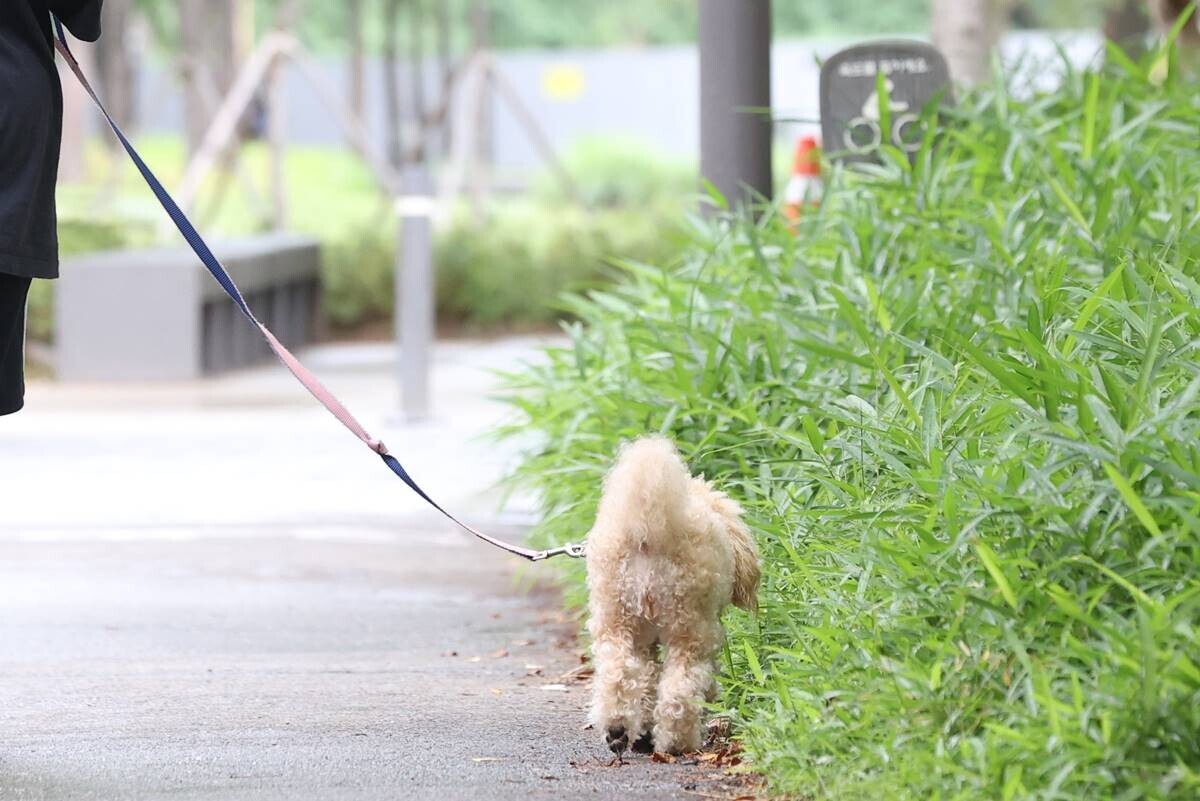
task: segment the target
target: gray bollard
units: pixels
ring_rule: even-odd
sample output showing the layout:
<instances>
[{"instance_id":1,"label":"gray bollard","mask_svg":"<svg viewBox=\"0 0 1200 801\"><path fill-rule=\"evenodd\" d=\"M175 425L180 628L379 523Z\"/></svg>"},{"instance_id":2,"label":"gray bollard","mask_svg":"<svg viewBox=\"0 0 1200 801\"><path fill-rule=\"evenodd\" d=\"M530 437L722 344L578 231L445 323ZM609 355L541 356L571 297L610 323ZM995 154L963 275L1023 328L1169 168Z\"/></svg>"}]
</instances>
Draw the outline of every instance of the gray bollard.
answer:
<instances>
[{"instance_id":1,"label":"gray bollard","mask_svg":"<svg viewBox=\"0 0 1200 801\"><path fill-rule=\"evenodd\" d=\"M434 279L432 245L432 220L434 205L431 182L428 169L423 163L406 167L403 176L404 195L396 199L396 211L399 223L398 259L395 282L395 309L402 411L405 421L414 422L429 418L429 376L434 333Z\"/></svg>"}]
</instances>

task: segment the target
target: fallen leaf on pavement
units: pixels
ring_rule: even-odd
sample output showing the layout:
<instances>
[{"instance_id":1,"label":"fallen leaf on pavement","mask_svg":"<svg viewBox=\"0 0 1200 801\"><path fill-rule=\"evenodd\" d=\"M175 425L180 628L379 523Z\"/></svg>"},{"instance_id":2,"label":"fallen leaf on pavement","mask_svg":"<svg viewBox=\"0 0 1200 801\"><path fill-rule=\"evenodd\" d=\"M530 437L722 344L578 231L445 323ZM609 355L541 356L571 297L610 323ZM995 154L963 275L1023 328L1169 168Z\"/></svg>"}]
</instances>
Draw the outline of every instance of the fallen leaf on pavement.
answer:
<instances>
[{"instance_id":1,"label":"fallen leaf on pavement","mask_svg":"<svg viewBox=\"0 0 1200 801\"><path fill-rule=\"evenodd\" d=\"M696 755L696 761L701 764L706 764L718 767L731 767L741 764L742 760L740 755L742 749L738 743L731 743L718 750L704 752Z\"/></svg>"},{"instance_id":2,"label":"fallen leaf on pavement","mask_svg":"<svg viewBox=\"0 0 1200 801\"><path fill-rule=\"evenodd\" d=\"M570 680L579 681L584 681L591 677L594 673L594 669L589 665L585 664L577 667L563 674L558 678L562 681Z\"/></svg>"}]
</instances>

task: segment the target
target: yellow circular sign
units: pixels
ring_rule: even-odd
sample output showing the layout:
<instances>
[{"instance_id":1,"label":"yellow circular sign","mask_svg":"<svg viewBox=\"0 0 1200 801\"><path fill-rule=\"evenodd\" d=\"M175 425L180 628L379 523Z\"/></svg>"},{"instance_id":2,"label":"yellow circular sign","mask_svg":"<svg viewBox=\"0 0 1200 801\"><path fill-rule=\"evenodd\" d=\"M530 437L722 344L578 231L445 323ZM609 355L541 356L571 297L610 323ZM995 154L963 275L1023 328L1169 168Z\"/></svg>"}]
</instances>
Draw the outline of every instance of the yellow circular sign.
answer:
<instances>
[{"instance_id":1,"label":"yellow circular sign","mask_svg":"<svg viewBox=\"0 0 1200 801\"><path fill-rule=\"evenodd\" d=\"M543 70L541 81L542 91L547 98L560 102L571 102L579 99L585 91L585 76L582 69L576 65L566 64L550 65Z\"/></svg>"}]
</instances>

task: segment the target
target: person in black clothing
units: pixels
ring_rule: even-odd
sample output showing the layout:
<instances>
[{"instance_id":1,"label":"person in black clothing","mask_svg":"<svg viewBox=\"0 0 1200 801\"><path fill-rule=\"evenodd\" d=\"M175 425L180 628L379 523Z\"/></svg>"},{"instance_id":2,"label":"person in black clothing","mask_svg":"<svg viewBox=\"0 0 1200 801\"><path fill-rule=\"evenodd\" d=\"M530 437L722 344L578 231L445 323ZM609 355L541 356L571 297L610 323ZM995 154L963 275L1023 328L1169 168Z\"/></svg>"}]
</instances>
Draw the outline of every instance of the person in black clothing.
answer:
<instances>
[{"instance_id":1,"label":"person in black clothing","mask_svg":"<svg viewBox=\"0 0 1200 801\"><path fill-rule=\"evenodd\" d=\"M26 301L32 278L57 278L58 264L55 197L62 124L63 99L54 57L51 14L55 14L75 37L92 42L100 36L100 13L103 0L0 0L0 415L16 412L24 405L24 338Z\"/></svg>"}]
</instances>

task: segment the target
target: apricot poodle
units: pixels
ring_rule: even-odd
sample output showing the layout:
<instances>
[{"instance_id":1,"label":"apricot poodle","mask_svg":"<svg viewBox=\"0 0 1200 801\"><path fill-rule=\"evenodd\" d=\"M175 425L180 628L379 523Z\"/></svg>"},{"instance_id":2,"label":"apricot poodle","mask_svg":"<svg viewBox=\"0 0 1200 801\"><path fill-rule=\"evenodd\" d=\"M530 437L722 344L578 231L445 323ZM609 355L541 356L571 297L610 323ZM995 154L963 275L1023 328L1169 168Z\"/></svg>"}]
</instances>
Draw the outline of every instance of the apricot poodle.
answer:
<instances>
[{"instance_id":1,"label":"apricot poodle","mask_svg":"<svg viewBox=\"0 0 1200 801\"><path fill-rule=\"evenodd\" d=\"M724 637L719 615L729 603L753 611L760 577L759 557L755 540L743 522L740 506L701 477L691 477L672 442L660 437L646 437L625 445L604 482L602 499L586 547L591 635L595 670L591 722L605 733L608 746L619 755L631 746L641 752L685 753L700 748L703 730L702 703L716 696L715 661Z\"/></svg>"}]
</instances>

